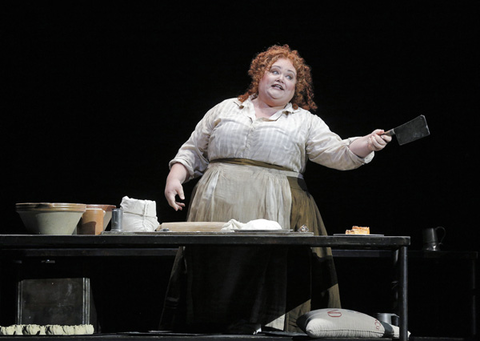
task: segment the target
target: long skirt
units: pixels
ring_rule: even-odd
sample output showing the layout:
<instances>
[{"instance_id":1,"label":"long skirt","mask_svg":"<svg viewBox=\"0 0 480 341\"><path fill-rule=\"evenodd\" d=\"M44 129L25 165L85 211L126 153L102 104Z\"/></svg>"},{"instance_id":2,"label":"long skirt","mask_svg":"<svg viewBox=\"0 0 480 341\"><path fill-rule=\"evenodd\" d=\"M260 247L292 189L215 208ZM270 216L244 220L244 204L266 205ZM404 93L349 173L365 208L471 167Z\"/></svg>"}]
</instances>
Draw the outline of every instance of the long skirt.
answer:
<instances>
[{"instance_id":1,"label":"long skirt","mask_svg":"<svg viewBox=\"0 0 480 341\"><path fill-rule=\"evenodd\" d=\"M296 319L310 310L329 307L340 308L340 299L335 269L330 248L294 246L262 245L258 246L191 246L179 248L173 267L159 328L178 331L217 332L252 332L260 327L288 331L300 331L296 324ZM212 163L194 189L188 215L188 221L227 221L233 218L244 223L254 219L267 219L279 221L282 227L296 231L304 225L316 235L327 235L326 230L314 199L308 192L302 177L274 166L246 160L228 160L228 163Z\"/></svg>"}]
</instances>

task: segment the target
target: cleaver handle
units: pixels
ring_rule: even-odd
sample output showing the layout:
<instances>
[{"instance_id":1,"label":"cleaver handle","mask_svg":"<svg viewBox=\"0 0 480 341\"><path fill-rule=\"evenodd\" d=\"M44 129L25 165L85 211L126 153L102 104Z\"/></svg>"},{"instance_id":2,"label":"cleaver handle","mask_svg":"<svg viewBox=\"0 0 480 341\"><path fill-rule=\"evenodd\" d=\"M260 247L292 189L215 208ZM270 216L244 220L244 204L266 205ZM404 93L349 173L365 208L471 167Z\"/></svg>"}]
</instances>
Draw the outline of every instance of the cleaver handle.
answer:
<instances>
[{"instance_id":1,"label":"cleaver handle","mask_svg":"<svg viewBox=\"0 0 480 341\"><path fill-rule=\"evenodd\" d=\"M387 131L380 135L386 135L391 136L395 135L395 130L393 129L391 129Z\"/></svg>"}]
</instances>

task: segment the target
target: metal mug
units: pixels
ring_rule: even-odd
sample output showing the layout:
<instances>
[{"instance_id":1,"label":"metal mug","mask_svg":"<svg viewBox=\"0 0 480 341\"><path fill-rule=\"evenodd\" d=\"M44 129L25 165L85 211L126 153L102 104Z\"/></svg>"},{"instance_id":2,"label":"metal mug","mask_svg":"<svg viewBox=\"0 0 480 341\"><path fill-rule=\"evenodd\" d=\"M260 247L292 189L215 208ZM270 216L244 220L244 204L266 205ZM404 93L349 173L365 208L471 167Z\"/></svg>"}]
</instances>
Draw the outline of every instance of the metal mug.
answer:
<instances>
[{"instance_id":1,"label":"metal mug","mask_svg":"<svg viewBox=\"0 0 480 341\"><path fill-rule=\"evenodd\" d=\"M422 233L423 237L423 250L428 251L439 251L444 238L445 238L446 232L445 228L441 226L439 226L435 228L427 228L423 229ZM442 232L442 236L440 240L439 240L437 231L439 230L443 231Z\"/></svg>"},{"instance_id":2,"label":"metal mug","mask_svg":"<svg viewBox=\"0 0 480 341\"><path fill-rule=\"evenodd\" d=\"M111 227L111 231L114 232L122 232L123 224L123 209L121 208L117 208L112 210Z\"/></svg>"},{"instance_id":3,"label":"metal mug","mask_svg":"<svg viewBox=\"0 0 480 341\"><path fill-rule=\"evenodd\" d=\"M399 322L399 316L393 313L377 313L377 318L379 321L387 323L393 325L398 326Z\"/></svg>"}]
</instances>

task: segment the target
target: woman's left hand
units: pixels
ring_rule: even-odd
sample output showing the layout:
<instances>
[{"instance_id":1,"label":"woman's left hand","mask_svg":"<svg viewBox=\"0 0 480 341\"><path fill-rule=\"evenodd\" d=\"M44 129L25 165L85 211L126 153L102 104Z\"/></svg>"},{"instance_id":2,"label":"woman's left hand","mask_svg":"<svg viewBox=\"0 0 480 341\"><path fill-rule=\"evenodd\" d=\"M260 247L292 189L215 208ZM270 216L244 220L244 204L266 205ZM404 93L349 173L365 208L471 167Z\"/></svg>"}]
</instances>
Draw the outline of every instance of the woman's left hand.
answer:
<instances>
[{"instance_id":1,"label":"woman's left hand","mask_svg":"<svg viewBox=\"0 0 480 341\"><path fill-rule=\"evenodd\" d=\"M377 129L367 136L367 143L369 150L374 151L379 151L386 147L387 143L389 143L392 139L392 137L388 135L382 135L386 132L385 131L380 129Z\"/></svg>"},{"instance_id":2,"label":"woman's left hand","mask_svg":"<svg viewBox=\"0 0 480 341\"><path fill-rule=\"evenodd\" d=\"M383 135L385 130L378 129L369 134L364 136L360 138L355 139L349 146L350 150L358 156L364 158L371 153L375 151L379 151L383 149L392 139L392 137L388 135Z\"/></svg>"}]
</instances>

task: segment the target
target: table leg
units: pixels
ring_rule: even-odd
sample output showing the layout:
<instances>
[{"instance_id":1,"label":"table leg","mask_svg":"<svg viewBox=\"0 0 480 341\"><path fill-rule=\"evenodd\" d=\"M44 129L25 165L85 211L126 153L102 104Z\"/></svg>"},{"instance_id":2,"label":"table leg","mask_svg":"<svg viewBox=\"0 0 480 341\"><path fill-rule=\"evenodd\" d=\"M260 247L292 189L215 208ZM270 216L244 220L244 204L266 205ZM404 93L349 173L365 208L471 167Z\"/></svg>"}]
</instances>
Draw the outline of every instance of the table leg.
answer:
<instances>
[{"instance_id":1,"label":"table leg","mask_svg":"<svg viewBox=\"0 0 480 341\"><path fill-rule=\"evenodd\" d=\"M399 250L399 301L399 317L400 341L408 341L408 304L407 285L408 281L407 248L406 246L401 246Z\"/></svg>"},{"instance_id":2,"label":"table leg","mask_svg":"<svg viewBox=\"0 0 480 341\"><path fill-rule=\"evenodd\" d=\"M471 259L470 268L471 269L470 278L471 298L471 332L471 336L475 339L477 335L477 331L476 312L476 259L474 258L475 259Z\"/></svg>"}]
</instances>

